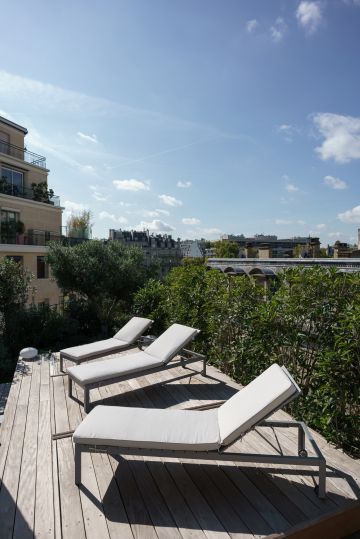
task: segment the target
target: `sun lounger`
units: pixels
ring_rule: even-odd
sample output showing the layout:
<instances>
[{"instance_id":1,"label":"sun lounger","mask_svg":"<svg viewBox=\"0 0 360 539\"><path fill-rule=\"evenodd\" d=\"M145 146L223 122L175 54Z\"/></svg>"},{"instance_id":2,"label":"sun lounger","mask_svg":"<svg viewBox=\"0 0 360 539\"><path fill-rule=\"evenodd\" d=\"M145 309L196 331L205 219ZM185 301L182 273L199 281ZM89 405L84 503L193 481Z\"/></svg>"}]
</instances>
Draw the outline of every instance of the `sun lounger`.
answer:
<instances>
[{"instance_id":1,"label":"sun lounger","mask_svg":"<svg viewBox=\"0 0 360 539\"><path fill-rule=\"evenodd\" d=\"M146 318L134 317L129 321L111 338L91 343L60 350L60 369L63 373L63 368L64 358L78 364L85 361L101 357L130 348L132 347L145 331L152 325L153 321Z\"/></svg>"},{"instance_id":2,"label":"sun lounger","mask_svg":"<svg viewBox=\"0 0 360 539\"><path fill-rule=\"evenodd\" d=\"M186 350L177 365L169 362L195 338L199 330L178 324L173 324L145 350L132 354L124 355L99 362L83 365L68 368L69 396L72 397L72 383L74 382L84 389L84 409L88 413L90 405L90 389L126 380L144 374L149 374L179 365L184 366L189 363L203 361L203 374L206 374L206 357Z\"/></svg>"},{"instance_id":3,"label":"sun lounger","mask_svg":"<svg viewBox=\"0 0 360 539\"><path fill-rule=\"evenodd\" d=\"M269 416L299 395L300 389L284 367L274 364L218 408L203 411L187 410L132 408L104 406L96 406L74 432L73 439L75 446L75 482L78 486L81 481L81 453L86 452L106 452L124 455L153 456L162 458L199 459L220 461L253 462L287 465L300 465L317 467L319 471L318 496L325 497L326 461L304 423L293 421L265 421ZM298 431L298 453L294 455L272 454L252 454L230 451L226 449L256 426L285 427L296 427ZM305 445L306 434L314 452L314 456L308 456Z\"/></svg>"}]
</instances>

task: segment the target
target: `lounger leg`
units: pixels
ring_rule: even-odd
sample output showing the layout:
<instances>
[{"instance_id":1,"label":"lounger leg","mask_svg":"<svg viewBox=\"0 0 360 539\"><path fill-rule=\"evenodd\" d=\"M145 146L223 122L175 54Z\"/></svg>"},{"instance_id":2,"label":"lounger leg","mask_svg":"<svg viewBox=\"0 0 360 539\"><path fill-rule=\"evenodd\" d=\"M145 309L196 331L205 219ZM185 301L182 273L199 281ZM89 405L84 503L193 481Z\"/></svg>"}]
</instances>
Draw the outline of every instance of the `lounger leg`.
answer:
<instances>
[{"instance_id":1,"label":"lounger leg","mask_svg":"<svg viewBox=\"0 0 360 539\"><path fill-rule=\"evenodd\" d=\"M301 424L299 424L298 427L298 452L299 456L302 456L304 454L305 450L305 434L304 429L303 429Z\"/></svg>"},{"instance_id":2,"label":"lounger leg","mask_svg":"<svg viewBox=\"0 0 360 539\"><path fill-rule=\"evenodd\" d=\"M83 388L84 392L84 409L86 413L89 413L90 409L90 390L86 386Z\"/></svg>"},{"instance_id":3,"label":"lounger leg","mask_svg":"<svg viewBox=\"0 0 360 539\"><path fill-rule=\"evenodd\" d=\"M64 360L64 359L61 353L60 354L60 372L64 372L63 364Z\"/></svg>"},{"instance_id":4,"label":"lounger leg","mask_svg":"<svg viewBox=\"0 0 360 539\"><path fill-rule=\"evenodd\" d=\"M207 366L207 358L208 357L204 358L203 363L202 375L205 376L207 376L206 370Z\"/></svg>"},{"instance_id":5,"label":"lounger leg","mask_svg":"<svg viewBox=\"0 0 360 539\"><path fill-rule=\"evenodd\" d=\"M322 460L319 466L319 482L317 490L318 496L318 497L322 499L325 498L326 494L326 463L325 459L323 460Z\"/></svg>"},{"instance_id":6,"label":"lounger leg","mask_svg":"<svg viewBox=\"0 0 360 539\"><path fill-rule=\"evenodd\" d=\"M72 379L69 375L68 377L68 395L71 399L72 397Z\"/></svg>"},{"instance_id":7,"label":"lounger leg","mask_svg":"<svg viewBox=\"0 0 360 539\"><path fill-rule=\"evenodd\" d=\"M75 483L78 487L81 483L81 449L78 444L75 443Z\"/></svg>"}]
</instances>

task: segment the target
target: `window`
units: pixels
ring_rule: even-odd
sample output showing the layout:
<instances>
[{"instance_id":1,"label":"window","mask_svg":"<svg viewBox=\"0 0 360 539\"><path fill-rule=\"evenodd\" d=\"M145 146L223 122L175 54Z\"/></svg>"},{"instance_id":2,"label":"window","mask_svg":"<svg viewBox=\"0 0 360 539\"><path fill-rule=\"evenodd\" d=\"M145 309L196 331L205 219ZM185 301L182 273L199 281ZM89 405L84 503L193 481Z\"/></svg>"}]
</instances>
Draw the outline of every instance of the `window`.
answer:
<instances>
[{"instance_id":1,"label":"window","mask_svg":"<svg viewBox=\"0 0 360 539\"><path fill-rule=\"evenodd\" d=\"M1 210L1 242L6 243L16 243L16 239L17 223L19 220L19 212L8 210Z\"/></svg>"},{"instance_id":2,"label":"window","mask_svg":"<svg viewBox=\"0 0 360 539\"><path fill-rule=\"evenodd\" d=\"M44 256L38 256L37 259L37 278L40 279L47 279L49 276L49 268Z\"/></svg>"},{"instance_id":3,"label":"window","mask_svg":"<svg viewBox=\"0 0 360 539\"><path fill-rule=\"evenodd\" d=\"M1 132L0 133L0 152L3 153L8 154L9 152L9 136L7 133Z\"/></svg>"},{"instance_id":4,"label":"window","mask_svg":"<svg viewBox=\"0 0 360 539\"><path fill-rule=\"evenodd\" d=\"M23 266L23 256L19 256L7 255L6 258L10 260L12 260L18 264L19 266Z\"/></svg>"},{"instance_id":5,"label":"window","mask_svg":"<svg viewBox=\"0 0 360 539\"><path fill-rule=\"evenodd\" d=\"M17 196L23 192L23 173L14 169L2 167L1 172L1 191L7 194Z\"/></svg>"}]
</instances>

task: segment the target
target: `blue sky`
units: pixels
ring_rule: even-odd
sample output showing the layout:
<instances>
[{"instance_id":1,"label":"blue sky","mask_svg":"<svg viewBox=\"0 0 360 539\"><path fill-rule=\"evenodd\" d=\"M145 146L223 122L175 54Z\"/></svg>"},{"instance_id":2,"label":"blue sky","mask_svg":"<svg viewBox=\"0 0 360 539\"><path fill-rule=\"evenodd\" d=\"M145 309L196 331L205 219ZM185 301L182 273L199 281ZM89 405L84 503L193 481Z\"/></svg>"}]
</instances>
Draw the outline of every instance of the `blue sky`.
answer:
<instances>
[{"instance_id":1,"label":"blue sky","mask_svg":"<svg viewBox=\"0 0 360 539\"><path fill-rule=\"evenodd\" d=\"M2 52L0 62L0 114L28 127L27 148L46 156L50 171L49 182L65 207L64 225L69 212L86 208L92 211L95 237L107 237L109 228L140 229L171 233L174 237L218 239L221 233L271 233L283 237L319 235L324 246L337 240L355 241L360 223L360 66L360 0L295 1L291 0L196 0L155 0L51 2L33 1L31 5L15 0L2 8Z\"/></svg>"}]
</instances>

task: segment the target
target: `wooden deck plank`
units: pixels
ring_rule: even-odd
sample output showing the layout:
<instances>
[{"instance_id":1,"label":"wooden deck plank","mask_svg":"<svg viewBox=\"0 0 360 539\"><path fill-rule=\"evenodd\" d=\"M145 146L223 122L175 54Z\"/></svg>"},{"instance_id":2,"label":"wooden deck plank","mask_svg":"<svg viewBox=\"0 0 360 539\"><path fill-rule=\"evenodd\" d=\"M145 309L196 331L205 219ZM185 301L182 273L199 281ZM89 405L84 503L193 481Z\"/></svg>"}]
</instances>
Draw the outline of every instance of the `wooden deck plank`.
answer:
<instances>
[{"instance_id":1,"label":"wooden deck plank","mask_svg":"<svg viewBox=\"0 0 360 539\"><path fill-rule=\"evenodd\" d=\"M75 429L85 415L82 405L67 397L67 376L50 376L52 371L57 373L57 367L44 360L40 362L19 362L18 371L11 386L0 436L0 475L3 479L0 491L0 519L0 538L20 537L88 539L96 538L115 539L183 537L187 539L238 537L265 537L272 533L283 533L299 523L333 513L336 508L344 508L360 497L360 469L359 462L338 451L319 435L315 435L328 460L328 496L324 501L318 498L313 489L316 471L298 466L281 467L269 464L191 461L186 460L133 457L124 458L99 454L83 455L83 485L80 491L74 484L74 455L71 437L52 442L50 434ZM209 378L178 366L166 371L141 376L125 382L92 390L92 400L97 404L167 408L188 408L195 405L229 398L239 386L212 367L208 368ZM261 429L251 432L234 445L234 450L291 454L298 448L295 429ZM290 419L284 411L275 414L276 419ZM82 400L82 391L75 385L74 395Z\"/></svg>"},{"instance_id":2,"label":"wooden deck plank","mask_svg":"<svg viewBox=\"0 0 360 539\"><path fill-rule=\"evenodd\" d=\"M22 362L18 362L7 400L6 411L0 430L0 472L0 484L2 479L5 467L8 449L11 439L11 434L16 413L16 409L24 370L24 366Z\"/></svg>"},{"instance_id":3,"label":"wooden deck plank","mask_svg":"<svg viewBox=\"0 0 360 539\"><path fill-rule=\"evenodd\" d=\"M37 452L38 447L37 438L39 415L40 372L39 368L34 368L32 373L25 427L25 431L20 475L18 491L17 507L21 507L21 511L16 511L13 535L13 539L24 539L31 538L33 534L35 507L36 479L36 474Z\"/></svg>"},{"instance_id":4,"label":"wooden deck plank","mask_svg":"<svg viewBox=\"0 0 360 539\"><path fill-rule=\"evenodd\" d=\"M30 365L28 372L23 374L15 414L13 426L11 432L11 438L8 447L6 462L6 466L4 470L2 487L0 491L0 520L1 524L0 531L0 539L12 537L15 515L18 510L20 519L21 509L17 507L18 492L18 488L21 470L23 451L23 445L28 405L28 400L32 376L32 365ZM28 523L24 522L24 529Z\"/></svg>"},{"instance_id":5,"label":"wooden deck plank","mask_svg":"<svg viewBox=\"0 0 360 539\"><path fill-rule=\"evenodd\" d=\"M43 359L40 370L41 374L39 409L39 423L37 437L38 450L37 455L36 490L35 521L35 537L40 539L45 538L54 538L56 533L55 524L55 516L57 512L55 509L55 503L57 503L55 496L55 491L57 484L57 477L54 485L53 474L53 451L57 447L51 440L52 427L51 414L50 391L49 368L49 362Z\"/></svg>"},{"instance_id":6,"label":"wooden deck plank","mask_svg":"<svg viewBox=\"0 0 360 539\"><path fill-rule=\"evenodd\" d=\"M71 438L64 438L53 442L57 447L58 463L59 495L61 512L62 536L65 539L86 539L85 527L80 498L79 491L74 482L74 456ZM54 390L55 408L55 428L57 433L69 430L69 423L63 381L63 377L52 377Z\"/></svg>"},{"instance_id":7,"label":"wooden deck plank","mask_svg":"<svg viewBox=\"0 0 360 539\"><path fill-rule=\"evenodd\" d=\"M116 538L119 537L124 538L133 536L127 517L123 502L116 482L108 456L99 454L85 454L82 456L83 462L83 471L87 470L87 476L82 475L81 497L85 521L89 520L89 526L95 517L95 526L91 526L91 530L90 535L87 531L87 536ZM69 409L72 408L72 413L69 412L70 424L72 431L86 415L82 405L73 401L68 403ZM100 402L102 399L99 389L94 389L94 397ZM96 520L98 518L103 528L103 518L107 527L106 531L99 530L99 524ZM91 498L93 502L92 506L87 503L86 492L91 493ZM80 395L75 386L74 395L79 399Z\"/></svg>"}]
</instances>

